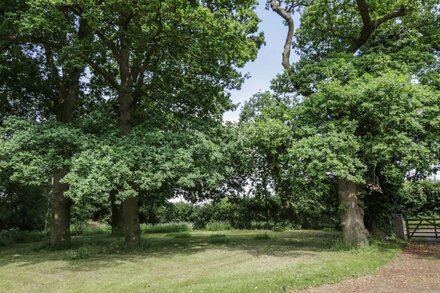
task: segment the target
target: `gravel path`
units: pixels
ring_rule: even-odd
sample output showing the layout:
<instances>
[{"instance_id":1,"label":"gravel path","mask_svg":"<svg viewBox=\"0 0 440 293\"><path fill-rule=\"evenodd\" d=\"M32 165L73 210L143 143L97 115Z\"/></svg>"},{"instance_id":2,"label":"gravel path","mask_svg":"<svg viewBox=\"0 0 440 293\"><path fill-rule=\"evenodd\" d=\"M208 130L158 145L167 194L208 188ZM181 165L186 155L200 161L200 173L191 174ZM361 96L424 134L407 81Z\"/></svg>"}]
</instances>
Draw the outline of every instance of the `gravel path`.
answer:
<instances>
[{"instance_id":1,"label":"gravel path","mask_svg":"<svg viewBox=\"0 0 440 293\"><path fill-rule=\"evenodd\" d=\"M359 292L378 293L382 292L393 293L411 292L424 293L440 292L440 243L432 243L428 244L411 244L408 248L403 251L399 257L376 272L375 274L354 279L349 279L336 284L326 285L301 291L301 293L357 293Z\"/></svg>"}]
</instances>

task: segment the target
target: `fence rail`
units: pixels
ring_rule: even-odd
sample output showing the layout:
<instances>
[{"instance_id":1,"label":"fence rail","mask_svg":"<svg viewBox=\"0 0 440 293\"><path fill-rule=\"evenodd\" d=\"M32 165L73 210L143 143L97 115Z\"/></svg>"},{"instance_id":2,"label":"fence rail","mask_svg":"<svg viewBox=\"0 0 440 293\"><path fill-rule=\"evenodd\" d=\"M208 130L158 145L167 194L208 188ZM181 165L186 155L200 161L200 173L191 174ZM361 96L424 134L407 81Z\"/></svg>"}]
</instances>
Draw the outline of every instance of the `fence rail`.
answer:
<instances>
[{"instance_id":1,"label":"fence rail","mask_svg":"<svg viewBox=\"0 0 440 293\"><path fill-rule=\"evenodd\" d=\"M406 234L409 239L416 237L423 238L431 238L440 239L440 218L423 218L417 217L415 218L405 218L406 230Z\"/></svg>"}]
</instances>

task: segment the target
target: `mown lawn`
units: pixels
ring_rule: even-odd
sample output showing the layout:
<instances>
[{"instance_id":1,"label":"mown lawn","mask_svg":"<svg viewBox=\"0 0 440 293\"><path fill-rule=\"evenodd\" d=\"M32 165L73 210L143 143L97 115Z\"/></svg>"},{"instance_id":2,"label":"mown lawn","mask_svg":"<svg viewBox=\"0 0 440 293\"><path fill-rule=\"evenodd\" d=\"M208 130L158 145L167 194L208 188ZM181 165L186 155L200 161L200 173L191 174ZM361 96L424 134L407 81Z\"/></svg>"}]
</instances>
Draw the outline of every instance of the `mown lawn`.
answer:
<instances>
[{"instance_id":1,"label":"mown lawn","mask_svg":"<svg viewBox=\"0 0 440 293\"><path fill-rule=\"evenodd\" d=\"M272 232L268 231L234 231L214 232L197 231L189 232L162 234L144 234L142 247L135 250L124 249L122 240L105 235L81 236L73 238L73 248L65 251L52 251L47 249L45 243L21 244L0 248L0 292L284 292L362 275L373 271L396 256L400 250L399 245L387 243L376 244L366 249L347 250L338 244L339 234L333 232L305 231Z\"/></svg>"}]
</instances>

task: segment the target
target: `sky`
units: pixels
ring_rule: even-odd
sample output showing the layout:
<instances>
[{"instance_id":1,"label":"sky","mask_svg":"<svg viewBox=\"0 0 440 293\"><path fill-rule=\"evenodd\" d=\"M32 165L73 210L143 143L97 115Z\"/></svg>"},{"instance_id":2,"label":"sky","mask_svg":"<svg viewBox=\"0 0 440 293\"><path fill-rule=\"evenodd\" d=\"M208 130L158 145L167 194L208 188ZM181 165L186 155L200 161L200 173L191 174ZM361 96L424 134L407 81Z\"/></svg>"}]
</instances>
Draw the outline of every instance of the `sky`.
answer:
<instances>
[{"instance_id":1,"label":"sky","mask_svg":"<svg viewBox=\"0 0 440 293\"><path fill-rule=\"evenodd\" d=\"M264 32L266 44L262 46L255 61L247 64L240 72L247 73L251 76L245 81L240 90L231 91L232 102L241 104L236 111L228 111L223 115L224 121L238 121L241 108L244 102L257 92L268 90L270 86L270 82L277 74L282 72L283 68L281 64L281 56L288 28L284 25L281 17L271 10L265 10L265 0L261 0L256 11L261 20L260 25L260 31ZM291 54L291 62L296 60L293 51ZM294 17L296 29L299 23L297 17Z\"/></svg>"}]
</instances>

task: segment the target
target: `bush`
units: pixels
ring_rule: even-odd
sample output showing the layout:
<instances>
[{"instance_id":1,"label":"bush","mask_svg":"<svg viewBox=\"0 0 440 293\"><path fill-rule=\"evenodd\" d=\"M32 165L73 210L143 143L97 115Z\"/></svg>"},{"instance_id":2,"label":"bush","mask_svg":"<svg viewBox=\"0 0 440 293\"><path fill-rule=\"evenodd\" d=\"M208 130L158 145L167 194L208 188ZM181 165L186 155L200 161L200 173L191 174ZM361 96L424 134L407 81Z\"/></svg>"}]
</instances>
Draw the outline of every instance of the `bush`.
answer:
<instances>
[{"instance_id":1,"label":"bush","mask_svg":"<svg viewBox=\"0 0 440 293\"><path fill-rule=\"evenodd\" d=\"M209 222L206 226L206 228L205 229L209 231L219 231L230 230L231 228L230 224L225 222Z\"/></svg>"},{"instance_id":2,"label":"bush","mask_svg":"<svg viewBox=\"0 0 440 293\"><path fill-rule=\"evenodd\" d=\"M271 227L273 226L269 223L262 221L253 221L250 228L253 230L265 230L273 228Z\"/></svg>"},{"instance_id":3,"label":"bush","mask_svg":"<svg viewBox=\"0 0 440 293\"><path fill-rule=\"evenodd\" d=\"M272 228L272 231L277 232L281 232L286 230L286 229L283 225L279 224L275 224Z\"/></svg>"},{"instance_id":4,"label":"bush","mask_svg":"<svg viewBox=\"0 0 440 293\"><path fill-rule=\"evenodd\" d=\"M162 224L153 225L149 224L145 224L141 225L141 229L143 233L162 233L183 232L188 232L193 230L192 224L188 223L164 223Z\"/></svg>"}]
</instances>

